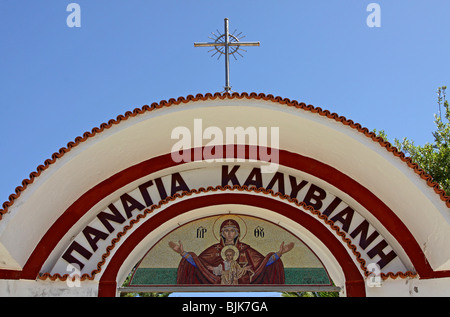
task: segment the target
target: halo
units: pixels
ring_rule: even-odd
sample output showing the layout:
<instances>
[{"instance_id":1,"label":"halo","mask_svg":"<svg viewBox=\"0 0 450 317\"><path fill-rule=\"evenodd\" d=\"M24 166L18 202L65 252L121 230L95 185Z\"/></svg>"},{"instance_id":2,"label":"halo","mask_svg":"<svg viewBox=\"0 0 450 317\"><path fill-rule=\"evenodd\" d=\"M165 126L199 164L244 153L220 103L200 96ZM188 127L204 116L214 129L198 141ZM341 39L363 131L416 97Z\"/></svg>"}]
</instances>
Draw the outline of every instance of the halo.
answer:
<instances>
[{"instance_id":1,"label":"halo","mask_svg":"<svg viewBox=\"0 0 450 317\"><path fill-rule=\"evenodd\" d=\"M224 214L220 216L214 221L213 228L213 234L216 239L220 242L221 241L220 236L220 227L223 221L227 219L231 219L236 221L239 225L240 229L240 233L239 240L242 241L245 237L247 233L247 226L245 222L240 216L231 214Z\"/></svg>"},{"instance_id":2,"label":"halo","mask_svg":"<svg viewBox=\"0 0 450 317\"><path fill-rule=\"evenodd\" d=\"M226 260L225 252L230 249L232 249L233 250L235 254L234 253L233 259L234 261L238 261L237 260L239 256L239 251L236 247L232 245L227 245L229 246L225 246L221 251L221 256L223 260Z\"/></svg>"}]
</instances>

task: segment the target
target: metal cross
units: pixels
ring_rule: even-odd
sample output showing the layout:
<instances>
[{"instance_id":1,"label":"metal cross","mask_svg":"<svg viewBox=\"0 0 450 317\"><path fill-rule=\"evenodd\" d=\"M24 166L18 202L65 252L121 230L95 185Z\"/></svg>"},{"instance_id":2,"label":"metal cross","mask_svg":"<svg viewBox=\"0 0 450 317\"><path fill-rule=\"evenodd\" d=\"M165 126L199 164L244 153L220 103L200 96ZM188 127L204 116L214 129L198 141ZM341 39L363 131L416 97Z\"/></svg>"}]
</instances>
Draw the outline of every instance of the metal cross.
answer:
<instances>
[{"instance_id":1,"label":"metal cross","mask_svg":"<svg viewBox=\"0 0 450 317\"><path fill-rule=\"evenodd\" d=\"M239 47L244 46L258 46L261 44L258 42L240 42L239 40L243 38L244 36L239 37L242 32L234 36L235 30L231 35L229 32L229 22L226 17L224 20L224 34L222 34L218 31L219 35L212 33L216 38L210 38L215 42L207 43L194 43L194 47L215 47L211 51L217 50L212 56L219 53L219 59L221 55L225 55L225 92L231 91L231 88L229 78L229 56L232 55L236 60L235 53L236 53L242 56L238 51L240 50L245 51Z\"/></svg>"}]
</instances>

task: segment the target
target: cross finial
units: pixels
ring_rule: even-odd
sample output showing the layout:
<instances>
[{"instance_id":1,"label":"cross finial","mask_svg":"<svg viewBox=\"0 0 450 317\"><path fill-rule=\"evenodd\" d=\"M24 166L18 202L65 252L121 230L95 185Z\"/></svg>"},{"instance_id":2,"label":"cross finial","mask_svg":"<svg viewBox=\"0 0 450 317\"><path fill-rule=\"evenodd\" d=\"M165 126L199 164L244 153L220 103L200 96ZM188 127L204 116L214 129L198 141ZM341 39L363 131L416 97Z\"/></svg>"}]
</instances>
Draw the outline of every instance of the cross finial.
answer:
<instances>
[{"instance_id":1,"label":"cross finial","mask_svg":"<svg viewBox=\"0 0 450 317\"><path fill-rule=\"evenodd\" d=\"M218 35L212 32L214 38L208 37L215 42L205 43L194 43L194 47L215 47L209 51L216 51L212 56L213 56L219 53L219 59L221 55L225 55L225 92L230 92L231 88L229 78L229 56L232 55L236 60L236 56L233 54L238 54L242 56L239 52L239 50L246 51L241 48L241 46L258 46L261 44L258 42L239 42L245 36L241 36L242 32L235 35L236 29L231 35L229 32L229 21L226 17L224 20L224 32L222 35L217 29Z\"/></svg>"}]
</instances>

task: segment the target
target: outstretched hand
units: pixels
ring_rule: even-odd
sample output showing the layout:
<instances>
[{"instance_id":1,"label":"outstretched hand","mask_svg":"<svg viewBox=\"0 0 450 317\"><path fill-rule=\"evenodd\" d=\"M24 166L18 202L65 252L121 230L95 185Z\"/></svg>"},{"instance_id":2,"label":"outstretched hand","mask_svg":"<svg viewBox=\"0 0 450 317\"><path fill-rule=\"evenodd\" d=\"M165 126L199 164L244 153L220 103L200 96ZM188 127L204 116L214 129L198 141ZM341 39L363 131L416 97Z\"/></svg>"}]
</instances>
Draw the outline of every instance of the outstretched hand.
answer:
<instances>
[{"instance_id":1,"label":"outstretched hand","mask_svg":"<svg viewBox=\"0 0 450 317\"><path fill-rule=\"evenodd\" d=\"M173 243L175 242L170 241L169 244L170 247L176 252L180 254L182 254L184 251L183 245L182 245L181 241L178 241L179 244Z\"/></svg>"},{"instance_id":2,"label":"outstretched hand","mask_svg":"<svg viewBox=\"0 0 450 317\"><path fill-rule=\"evenodd\" d=\"M294 243L293 242L289 243L286 246L284 243L284 241L283 241L280 246L279 255L281 256L283 254L288 252L293 249L294 245Z\"/></svg>"}]
</instances>

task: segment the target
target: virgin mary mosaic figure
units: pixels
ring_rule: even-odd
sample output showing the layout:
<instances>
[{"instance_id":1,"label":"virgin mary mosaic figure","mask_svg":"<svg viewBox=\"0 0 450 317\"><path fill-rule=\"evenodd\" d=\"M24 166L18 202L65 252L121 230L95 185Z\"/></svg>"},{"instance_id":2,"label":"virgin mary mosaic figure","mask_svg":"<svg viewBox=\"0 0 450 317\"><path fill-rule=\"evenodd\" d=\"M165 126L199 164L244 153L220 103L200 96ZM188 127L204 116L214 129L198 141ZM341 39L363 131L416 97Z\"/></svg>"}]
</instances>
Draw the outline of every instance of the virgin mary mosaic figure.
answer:
<instances>
[{"instance_id":1,"label":"virgin mary mosaic figure","mask_svg":"<svg viewBox=\"0 0 450 317\"><path fill-rule=\"evenodd\" d=\"M198 284L244 285L247 284L285 284L284 268L281 256L291 250L295 246L292 242L286 245L282 242L278 252L270 252L265 256L247 244L243 243L239 240L241 231L238 222L233 219L227 219L220 225L220 242L212 245L204 250L201 254L197 255L193 252L186 252L180 240L178 243L169 242L169 246L176 252L180 254L182 258L179 264L177 274L177 284L181 285Z\"/></svg>"}]
</instances>

